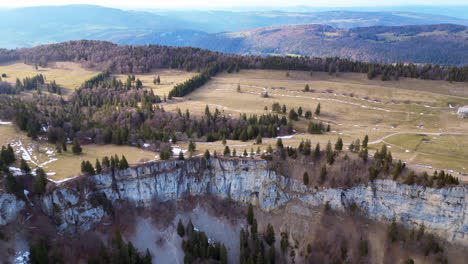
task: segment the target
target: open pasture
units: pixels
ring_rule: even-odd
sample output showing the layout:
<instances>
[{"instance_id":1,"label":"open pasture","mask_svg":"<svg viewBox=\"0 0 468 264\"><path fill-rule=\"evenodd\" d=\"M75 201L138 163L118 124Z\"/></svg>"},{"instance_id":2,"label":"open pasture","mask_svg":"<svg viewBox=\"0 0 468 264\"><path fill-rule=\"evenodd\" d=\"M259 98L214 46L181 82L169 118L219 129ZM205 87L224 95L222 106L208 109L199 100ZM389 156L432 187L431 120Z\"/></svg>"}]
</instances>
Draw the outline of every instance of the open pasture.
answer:
<instances>
[{"instance_id":1,"label":"open pasture","mask_svg":"<svg viewBox=\"0 0 468 264\"><path fill-rule=\"evenodd\" d=\"M117 154L119 158L124 154L129 163L138 163L144 161L153 160L157 158L157 154L153 152L129 146L103 145L82 145L83 153L79 155L72 154L70 144L67 152L57 153L54 145L44 141L33 141L11 124L2 124L0 127L0 146L10 144L16 152L17 161L12 167L16 168L19 167L19 159L22 158L26 160L31 168L42 167L47 173L49 178L56 181L63 180L74 176L80 174L81 168L81 161L88 160L94 165L97 158L101 160L105 156L109 156Z\"/></svg>"},{"instance_id":2,"label":"open pasture","mask_svg":"<svg viewBox=\"0 0 468 264\"><path fill-rule=\"evenodd\" d=\"M135 77L141 80L143 84L143 88L147 88L152 89L154 93L162 98L166 95L167 96L172 88L176 85L182 83L196 74L196 73L177 70L158 69L146 74L135 74ZM113 75L117 78L123 82L125 82L128 76L129 75ZM160 83L156 84L152 81L159 76L160 78Z\"/></svg>"},{"instance_id":3,"label":"open pasture","mask_svg":"<svg viewBox=\"0 0 468 264\"><path fill-rule=\"evenodd\" d=\"M51 63L46 67L39 67L36 69L35 65L30 65L20 62L13 62L15 63L0 64L0 74L6 73L7 77L2 77L2 80L9 82L14 86L17 78L22 79L26 77L31 77L41 73L46 78L46 82L54 80L63 88L62 92L65 96L70 94L85 81L98 73L98 71L89 70L76 63L70 62L55 62Z\"/></svg>"},{"instance_id":4,"label":"open pasture","mask_svg":"<svg viewBox=\"0 0 468 264\"><path fill-rule=\"evenodd\" d=\"M299 132L291 138L282 139L285 143L296 147L302 139L309 139L313 142L320 142L323 146L330 140L333 144L339 136L348 144L357 139L362 139L367 134L371 143L371 149L376 149L384 142L393 146L394 158L401 159L413 164L468 173L468 160L466 156L466 145L453 146L468 139L468 120L459 119L456 115L457 106L468 105L468 85L464 83L451 83L443 81L433 81L402 78L398 81L367 80L364 74L339 73L337 77L323 73L295 72L261 70L244 70L234 74L223 73L213 78L209 83L183 98L177 98L174 102L168 103L164 106L166 110L188 109L193 113L204 114L206 104L213 110L217 108L232 116L237 116L241 113L254 114L270 113L272 104L276 102L286 105L288 109L302 107L304 111L309 110L313 113L317 105L321 104L321 114L313 118L331 124L331 132L324 135L310 135L305 132L308 121L303 118L294 126ZM419 133L448 133L455 135L434 136L438 139L433 139L414 151L409 145ZM204 150L204 148L222 150L216 143L200 144L199 149ZM245 148L250 152L253 143L238 143L237 153ZM310 86L310 92L303 92L306 83ZM456 139L450 144L446 144L452 137ZM266 92L268 97L260 96ZM236 89L240 84L240 92ZM412 133L406 137L406 133Z\"/></svg>"}]
</instances>

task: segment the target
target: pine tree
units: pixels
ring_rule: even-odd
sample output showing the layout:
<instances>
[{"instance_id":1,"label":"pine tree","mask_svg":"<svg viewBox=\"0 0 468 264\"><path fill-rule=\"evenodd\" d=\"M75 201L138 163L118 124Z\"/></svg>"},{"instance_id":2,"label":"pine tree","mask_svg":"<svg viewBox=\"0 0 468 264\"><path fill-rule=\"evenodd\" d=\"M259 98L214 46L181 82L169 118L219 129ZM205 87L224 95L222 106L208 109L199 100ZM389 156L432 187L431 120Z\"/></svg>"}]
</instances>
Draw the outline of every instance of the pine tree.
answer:
<instances>
[{"instance_id":1,"label":"pine tree","mask_svg":"<svg viewBox=\"0 0 468 264\"><path fill-rule=\"evenodd\" d=\"M306 84L304 90L305 92L309 92L310 91L310 87L309 84Z\"/></svg>"},{"instance_id":2,"label":"pine tree","mask_svg":"<svg viewBox=\"0 0 468 264\"><path fill-rule=\"evenodd\" d=\"M227 254L227 250L224 244L223 243L220 249L220 263L223 264L227 264L228 262Z\"/></svg>"},{"instance_id":3,"label":"pine tree","mask_svg":"<svg viewBox=\"0 0 468 264\"><path fill-rule=\"evenodd\" d=\"M335 155L334 150L333 152L332 147L330 141L329 141L326 148L327 163L331 165L332 164L334 163L334 159Z\"/></svg>"},{"instance_id":4,"label":"pine tree","mask_svg":"<svg viewBox=\"0 0 468 264\"><path fill-rule=\"evenodd\" d=\"M304 172L303 177L303 181L304 185L308 185L309 183L309 176L307 172Z\"/></svg>"},{"instance_id":5,"label":"pine tree","mask_svg":"<svg viewBox=\"0 0 468 264\"><path fill-rule=\"evenodd\" d=\"M184 237L185 233L185 229L182 223L181 219L180 218L177 226L177 232L180 237Z\"/></svg>"},{"instance_id":6,"label":"pine tree","mask_svg":"<svg viewBox=\"0 0 468 264\"><path fill-rule=\"evenodd\" d=\"M280 138L278 138L276 144L277 148L281 148L280 149L284 147L283 144L282 139Z\"/></svg>"},{"instance_id":7,"label":"pine tree","mask_svg":"<svg viewBox=\"0 0 468 264\"><path fill-rule=\"evenodd\" d=\"M47 182L47 175L43 169L39 167L39 168L36 169L36 174L34 186L34 189L37 194L41 195L45 193Z\"/></svg>"},{"instance_id":8,"label":"pine tree","mask_svg":"<svg viewBox=\"0 0 468 264\"><path fill-rule=\"evenodd\" d=\"M268 223L267 228L265 240L268 245L271 246L274 244L275 240L275 235L273 227L270 223L269 225Z\"/></svg>"},{"instance_id":9,"label":"pine tree","mask_svg":"<svg viewBox=\"0 0 468 264\"><path fill-rule=\"evenodd\" d=\"M318 143L317 143L315 148L314 155L315 159L316 159L320 158L321 152L320 148L320 144Z\"/></svg>"},{"instance_id":10,"label":"pine tree","mask_svg":"<svg viewBox=\"0 0 468 264\"><path fill-rule=\"evenodd\" d=\"M249 203L247 215L247 221L249 225L252 225L253 223L254 217L254 213L252 204Z\"/></svg>"},{"instance_id":11,"label":"pine tree","mask_svg":"<svg viewBox=\"0 0 468 264\"><path fill-rule=\"evenodd\" d=\"M190 141L188 146L188 150L192 155L196 150L196 144L192 141Z\"/></svg>"},{"instance_id":12,"label":"pine tree","mask_svg":"<svg viewBox=\"0 0 468 264\"><path fill-rule=\"evenodd\" d=\"M209 158L210 160L210 153L208 149L206 149L204 154L204 158L208 160Z\"/></svg>"},{"instance_id":13,"label":"pine tree","mask_svg":"<svg viewBox=\"0 0 468 264\"><path fill-rule=\"evenodd\" d=\"M119 163L119 168L120 170L124 170L129 168L129 164L128 164L127 160L123 154L122 157L122 158Z\"/></svg>"},{"instance_id":14,"label":"pine tree","mask_svg":"<svg viewBox=\"0 0 468 264\"><path fill-rule=\"evenodd\" d=\"M182 151L180 151L178 157L179 160L185 160L184 155Z\"/></svg>"},{"instance_id":15,"label":"pine tree","mask_svg":"<svg viewBox=\"0 0 468 264\"><path fill-rule=\"evenodd\" d=\"M27 163L22 157L20 163L20 168L25 174L29 174L31 171L31 169Z\"/></svg>"},{"instance_id":16,"label":"pine tree","mask_svg":"<svg viewBox=\"0 0 468 264\"><path fill-rule=\"evenodd\" d=\"M362 143L362 147L363 149L368 147L368 139L369 141L368 135L365 135L365 136Z\"/></svg>"},{"instance_id":17,"label":"pine tree","mask_svg":"<svg viewBox=\"0 0 468 264\"><path fill-rule=\"evenodd\" d=\"M258 133L256 140L256 144L261 144L262 142L262 136L259 134Z\"/></svg>"},{"instance_id":18,"label":"pine tree","mask_svg":"<svg viewBox=\"0 0 468 264\"><path fill-rule=\"evenodd\" d=\"M75 138L73 139L72 148L72 152L76 155L81 154L82 152L82 148L77 138Z\"/></svg>"},{"instance_id":19,"label":"pine tree","mask_svg":"<svg viewBox=\"0 0 468 264\"><path fill-rule=\"evenodd\" d=\"M321 107L320 103L319 103L316 108L315 113L315 115L320 115L321 111Z\"/></svg>"},{"instance_id":20,"label":"pine tree","mask_svg":"<svg viewBox=\"0 0 468 264\"><path fill-rule=\"evenodd\" d=\"M243 156L246 157L248 156L247 150L245 149L244 148Z\"/></svg>"},{"instance_id":21,"label":"pine tree","mask_svg":"<svg viewBox=\"0 0 468 264\"><path fill-rule=\"evenodd\" d=\"M325 182L327 174L327 169L325 165L321 168L320 175L320 183L323 184Z\"/></svg>"},{"instance_id":22,"label":"pine tree","mask_svg":"<svg viewBox=\"0 0 468 264\"><path fill-rule=\"evenodd\" d=\"M102 167L100 161L97 159L96 158L95 169L97 174L101 174L102 172Z\"/></svg>"},{"instance_id":23,"label":"pine tree","mask_svg":"<svg viewBox=\"0 0 468 264\"><path fill-rule=\"evenodd\" d=\"M343 148L343 142L341 138L342 137L339 137L335 145L335 150L337 151L341 151Z\"/></svg>"},{"instance_id":24,"label":"pine tree","mask_svg":"<svg viewBox=\"0 0 468 264\"><path fill-rule=\"evenodd\" d=\"M225 156L229 156L230 155L230 151L229 146L225 146L225 148L223 154Z\"/></svg>"},{"instance_id":25,"label":"pine tree","mask_svg":"<svg viewBox=\"0 0 468 264\"><path fill-rule=\"evenodd\" d=\"M102 160L102 166L105 168L110 168L110 162L109 157L105 156Z\"/></svg>"}]
</instances>

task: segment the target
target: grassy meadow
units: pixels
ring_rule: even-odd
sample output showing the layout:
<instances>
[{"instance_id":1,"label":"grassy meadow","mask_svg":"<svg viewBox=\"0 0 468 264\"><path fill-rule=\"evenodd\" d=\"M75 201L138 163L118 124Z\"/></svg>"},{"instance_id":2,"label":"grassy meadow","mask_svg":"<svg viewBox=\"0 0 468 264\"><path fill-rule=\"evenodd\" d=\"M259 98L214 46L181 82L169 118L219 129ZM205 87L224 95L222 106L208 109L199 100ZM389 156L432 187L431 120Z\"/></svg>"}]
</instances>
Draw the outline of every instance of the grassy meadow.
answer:
<instances>
[{"instance_id":1,"label":"grassy meadow","mask_svg":"<svg viewBox=\"0 0 468 264\"><path fill-rule=\"evenodd\" d=\"M319 102L321 106L321 114L313 117L317 121L322 121L331 125L331 132L323 135L312 135L305 133L309 121L302 118L295 124L296 134L283 140L285 145L298 146L301 140L311 140L313 144L319 143L324 147L328 141L334 143L340 136L346 145L357 139L362 139L365 134L369 136L371 153L386 143L396 159L401 159L420 168L433 170L428 167L468 173L468 120L459 119L456 115L457 108L468 104L468 85L464 83L455 83L402 78L398 81L368 80L365 74L341 73L334 75L298 71L250 70L243 70L238 73L223 73L218 75L202 87L183 98L178 98L163 104L166 110L174 111L178 108L183 111L187 109L193 114L204 114L206 104L213 110L217 108L229 115L235 117L242 113L259 115L271 112L271 105L276 102L286 105L288 109L302 107L304 112L308 110L314 112ZM26 150L31 158L30 162L32 166L43 166L53 179L60 180L79 173L81 160L89 160L94 163L95 159L114 154L125 155L130 163L155 159L155 153L132 147L107 145L85 145L83 154L77 156L70 153L55 153L55 147L45 142L34 142L18 131L11 125L0 125L0 144L12 143L22 156ZM14 83L16 79L42 73L48 81L54 80L63 87L65 96L70 94L86 80L99 72L85 69L77 64L68 62L58 62L37 69L33 66L17 62L0 65L0 73L6 73L7 77L2 80ZM147 74L134 75L143 82L143 87L162 97L168 94L173 87L197 74L178 70L155 70ZM256 153L258 146L263 152L270 144L274 146L276 139L263 139L263 143L255 146L254 141L243 142L237 141L228 141L228 145L240 155L245 148L250 154L252 147ZM224 147L219 141L211 143L197 142L198 155L208 149L222 154ZM177 147L187 150L187 142L178 142ZM127 75L113 75L122 81L126 81ZM154 84L153 80L160 75L161 84ZM307 83L311 87L309 92L302 91ZM262 97L261 93L268 93L268 97ZM439 134L437 133L457 133L452 135ZM236 90L240 84L240 92Z\"/></svg>"}]
</instances>

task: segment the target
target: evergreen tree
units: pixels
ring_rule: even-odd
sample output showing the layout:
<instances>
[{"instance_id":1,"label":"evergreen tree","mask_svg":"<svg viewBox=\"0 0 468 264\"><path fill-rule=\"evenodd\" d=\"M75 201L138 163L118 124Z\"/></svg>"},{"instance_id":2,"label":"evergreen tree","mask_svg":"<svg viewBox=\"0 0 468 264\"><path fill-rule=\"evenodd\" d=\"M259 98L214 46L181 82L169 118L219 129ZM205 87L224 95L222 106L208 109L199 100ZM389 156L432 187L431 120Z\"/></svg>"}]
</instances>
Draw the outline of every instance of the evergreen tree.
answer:
<instances>
[{"instance_id":1,"label":"evergreen tree","mask_svg":"<svg viewBox=\"0 0 468 264\"><path fill-rule=\"evenodd\" d=\"M75 138L73 139L72 148L72 152L77 155L82 153L82 148L77 138Z\"/></svg>"},{"instance_id":2,"label":"evergreen tree","mask_svg":"<svg viewBox=\"0 0 468 264\"><path fill-rule=\"evenodd\" d=\"M178 157L179 160L185 160L184 155L182 151L180 151Z\"/></svg>"},{"instance_id":3,"label":"evergreen tree","mask_svg":"<svg viewBox=\"0 0 468 264\"><path fill-rule=\"evenodd\" d=\"M43 169L39 167L39 168L36 169L36 174L34 186L34 189L37 194L41 195L45 193L47 182L47 175Z\"/></svg>"},{"instance_id":4,"label":"evergreen tree","mask_svg":"<svg viewBox=\"0 0 468 264\"><path fill-rule=\"evenodd\" d=\"M303 111L302 107L299 107L297 113L299 116L300 117L302 117L303 113Z\"/></svg>"},{"instance_id":5,"label":"evergreen tree","mask_svg":"<svg viewBox=\"0 0 468 264\"><path fill-rule=\"evenodd\" d=\"M253 223L254 217L254 213L252 204L249 203L247 215L247 221L249 225L252 225Z\"/></svg>"},{"instance_id":6,"label":"evergreen tree","mask_svg":"<svg viewBox=\"0 0 468 264\"><path fill-rule=\"evenodd\" d=\"M341 151L343 148L343 142L341 138L342 137L339 137L335 145L335 150L337 151Z\"/></svg>"},{"instance_id":7,"label":"evergreen tree","mask_svg":"<svg viewBox=\"0 0 468 264\"><path fill-rule=\"evenodd\" d=\"M326 148L327 163L331 165L332 164L334 163L335 153L332 149L332 147L330 141L329 141Z\"/></svg>"},{"instance_id":8,"label":"evergreen tree","mask_svg":"<svg viewBox=\"0 0 468 264\"><path fill-rule=\"evenodd\" d=\"M25 174L29 174L31 171L31 169L27 163L22 157L20 163L20 168Z\"/></svg>"},{"instance_id":9,"label":"evergreen tree","mask_svg":"<svg viewBox=\"0 0 468 264\"><path fill-rule=\"evenodd\" d=\"M120 170L124 170L129 168L129 165L125 156L123 155L122 154L122 158L119 163L119 168Z\"/></svg>"},{"instance_id":10,"label":"evergreen tree","mask_svg":"<svg viewBox=\"0 0 468 264\"><path fill-rule=\"evenodd\" d=\"M365 136L362 143L362 147L363 149L368 147L368 139L369 141L368 135L365 135Z\"/></svg>"},{"instance_id":11,"label":"evergreen tree","mask_svg":"<svg viewBox=\"0 0 468 264\"><path fill-rule=\"evenodd\" d=\"M188 150L192 155L196 150L196 144L192 141L190 141L188 146Z\"/></svg>"},{"instance_id":12,"label":"evergreen tree","mask_svg":"<svg viewBox=\"0 0 468 264\"><path fill-rule=\"evenodd\" d=\"M204 158L208 160L209 158L210 160L210 153L208 149L206 149L204 154Z\"/></svg>"},{"instance_id":13,"label":"evergreen tree","mask_svg":"<svg viewBox=\"0 0 468 264\"><path fill-rule=\"evenodd\" d=\"M229 146L225 146L225 148L223 154L225 156L229 156L230 155L230 151Z\"/></svg>"},{"instance_id":14,"label":"evergreen tree","mask_svg":"<svg viewBox=\"0 0 468 264\"><path fill-rule=\"evenodd\" d=\"M266 243L270 246L274 246L273 245L275 241L275 235L273 227L271 224L268 224L265 238Z\"/></svg>"},{"instance_id":15,"label":"evergreen tree","mask_svg":"<svg viewBox=\"0 0 468 264\"><path fill-rule=\"evenodd\" d=\"M177 228L177 232L180 237L184 237L185 233L185 229L182 223L181 219L180 218L178 224Z\"/></svg>"},{"instance_id":16,"label":"evergreen tree","mask_svg":"<svg viewBox=\"0 0 468 264\"><path fill-rule=\"evenodd\" d=\"M95 170L97 174L101 174L102 172L102 167L100 162L97 158L96 161L95 166Z\"/></svg>"},{"instance_id":17,"label":"evergreen tree","mask_svg":"<svg viewBox=\"0 0 468 264\"><path fill-rule=\"evenodd\" d=\"M278 138L276 144L277 148L282 149L284 147L283 144L282 139L280 138Z\"/></svg>"},{"instance_id":18,"label":"evergreen tree","mask_svg":"<svg viewBox=\"0 0 468 264\"><path fill-rule=\"evenodd\" d=\"M309 92L310 91L310 87L309 84L306 84L304 90L305 92Z\"/></svg>"},{"instance_id":19,"label":"evergreen tree","mask_svg":"<svg viewBox=\"0 0 468 264\"><path fill-rule=\"evenodd\" d=\"M109 157L105 156L102 160L102 166L105 168L110 168L110 162Z\"/></svg>"},{"instance_id":20,"label":"evergreen tree","mask_svg":"<svg viewBox=\"0 0 468 264\"><path fill-rule=\"evenodd\" d=\"M321 152L320 147L320 145L321 144L317 143L314 151L314 155L315 159L316 159L320 158Z\"/></svg>"},{"instance_id":21,"label":"evergreen tree","mask_svg":"<svg viewBox=\"0 0 468 264\"><path fill-rule=\"evenodd\" d=\"M261 144L262 142L262 137L259 133L256 139L256 144Z\"/></svg>"},{"instance_id":22,"label":"evergreen tree","mask_svg":"<svg viewBox=\"0 0 468 264\"><path fill-rule=\"evenodd\" d=\"M320 183L323 184L325 182L327 174L327 169L325 165L323 166L322 167L320 173Z\"/></svg>"},{"instance_id":23,"label":"evergreen tree","mask_svg":"<svg viewBox=\"0 0 468 264\"><path fill-rule=\"evenodd\" d=\"M304 172L303 177L303 181L304 185L308 185L309 183L309 176L307 172Z\"/></svg>"},{"instance_id":24,"label":"evergreen tree","mask_svg":"<svg viewBox=\"0 0 468 264\"><path fill-rule=\"evenodd\" d=\"M320 103L319 103L316 108L315 113L315 115L320 115L321 111L321 107Z\"/></svg>"}]
</instances>

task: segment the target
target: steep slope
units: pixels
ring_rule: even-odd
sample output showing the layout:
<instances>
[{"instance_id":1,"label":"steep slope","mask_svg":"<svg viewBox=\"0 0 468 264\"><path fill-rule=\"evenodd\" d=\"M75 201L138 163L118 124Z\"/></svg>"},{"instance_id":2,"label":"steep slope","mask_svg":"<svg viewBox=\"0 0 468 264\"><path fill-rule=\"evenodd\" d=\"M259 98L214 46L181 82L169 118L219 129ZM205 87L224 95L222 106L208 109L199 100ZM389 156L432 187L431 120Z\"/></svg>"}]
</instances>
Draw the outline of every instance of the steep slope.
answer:
<instances>
[{"instance_id":1,"label":"steep slope","mask_svg":"<svg viewBox=\"0 0 468 264\"><path fill-rule=\"evenodd\" d=\"M409 26L387 27L372 27L348 29L341 29L323 25L302 25L262 28L229 33L214 34L201 37L187 44L189 45L222 52L259 55L279 54L284 55L300 55L322 57L331 57L335 56L364 61L375 61L388 63L401 62L429 63L463 65L468 63L468 30L466 26L450 25L442 25Z\"/></svg>"},{"instance_id":2,"label":"steep slope","mask_svg":"<svg viewBox=\"0 0 468 264\"><path fill-rule=\"evenodd\" d=\"M92 229L100 223L110 221L107 200L115 206L120 203L146 208L150 208L153 202L175 200L189 196L200 196L209 195L241 203L254 203L264 210L269 211L279 208L293 201L302 203L306 208L319 206L327 203L336 210L344 210L352 206L358 206L369 218L388 222L395 219L408 227L415 227L424 224L426 228L450 241L468 245L468 223L466 219L467 191L465 186L437 189L418 186L401 185L389 180L378 180L371 184L352 187L348 189L330 189L305 186L301 183L268 169L268 162L259 160L211 159L206 162L202 159L192 159L185 161L171 161L159 162L129 169L76 179L57 187L54 191L42 198L42 207L46 214L57 221L59 231L67 233L82 232ZM15 207L15 202L2 206L1 225L14 220L12 211L17 212L22 209Z\"/></svg>"}]
</instances>

